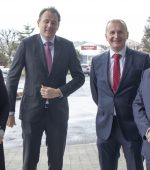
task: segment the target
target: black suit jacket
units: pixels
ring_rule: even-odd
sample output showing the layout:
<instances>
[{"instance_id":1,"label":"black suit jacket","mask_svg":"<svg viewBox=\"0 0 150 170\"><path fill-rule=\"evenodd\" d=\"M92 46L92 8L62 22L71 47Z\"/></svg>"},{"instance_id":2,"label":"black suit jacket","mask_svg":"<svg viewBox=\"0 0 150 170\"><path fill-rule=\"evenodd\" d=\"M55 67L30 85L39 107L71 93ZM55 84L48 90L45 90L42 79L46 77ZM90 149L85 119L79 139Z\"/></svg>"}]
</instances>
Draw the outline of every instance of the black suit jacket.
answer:
<instances>
[{"instance_id":1,"label":"black suit jacket","mask_svg":"<svg viewBox=\"0 0 150 170\"><path fill-rule=\"evenodd\" d=\"M60 88L61 92L62 92L63 96L62 98L57 98L49 100L49 107L48 109L50 118L58 122L63 123L67 122L68 118L68 102L67 97L81 86L84 82L85 78L83 73L78 59L76 53L73 43L63 38L56 36L54 43L54 55L52 68L50 76L47 67L45 54L44 51L44 47L40 35L38 34L23 40L19 47L17 51L14 59L7 79L7 83L6 83L9 96L10 104L10 111L15 111L15 105L17 88L21 73L23 68L25 69L25 83L23 95L21 102L20 111L20 119L32 122L40 120L42 117L45 103L45 99L42 98L40 93L41 85L44 85L55 88ZM66 77L69 71L72 78L69 82L66 82Z\"/></svg>"},{"instance_id":2,"label":"black suit jacket","mask_svg":"<svg viewBox=\"0 0 150 170\"><path fill-rule=\"evenodd\" d=\"M109 65L109 60L110 56L109 52L106 52L93 58L92 62L91 75L91 87L92 95L93 99L98 106L96 121L96 128L98 137L103 139L107 139L110 135L111 132L114 113L114 108L116 109L116 113L119 123L121 129L123 133L127 140L136 140L140 138L138 130L133 117L132 103L136 95L137 91L141 78L142 72L150 66L149 55L139 52L127 48L125 58L125 63L123 72L120 84L116 94L113 93L110 82Z\"/></svg>"},{"instance_id":3,"label":"black suit jacket","mask_svg":"<svg viewBox=\"0 0 150 170\"><path fill-rule=\"evenodd\" d=\"M0 129L1 129L5 130L6 126L6 124L9 112L9 105L7 92L3 77L2 72L0 69Z\"/></svg>"}]
</instances>

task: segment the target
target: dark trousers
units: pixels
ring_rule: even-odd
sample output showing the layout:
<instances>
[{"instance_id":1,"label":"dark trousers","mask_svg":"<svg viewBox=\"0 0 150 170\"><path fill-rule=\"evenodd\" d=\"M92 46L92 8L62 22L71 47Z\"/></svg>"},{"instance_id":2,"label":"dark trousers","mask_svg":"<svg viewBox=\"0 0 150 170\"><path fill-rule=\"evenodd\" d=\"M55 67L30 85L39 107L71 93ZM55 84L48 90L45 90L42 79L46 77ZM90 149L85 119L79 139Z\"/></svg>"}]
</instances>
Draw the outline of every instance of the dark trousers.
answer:
<instances>
[{"instance_id":1,"label":"dark trousers","mask_svg":"<svg viewBox=\"0 0 150 170\"><path fill-rule=\"evenodd\" d=\"M4 153L3 144L4 143L0 144L0 170L5 170L5 162Z\"/></svg>"},{"instance_id":2,"label":"dark trousers","mask_svg":"<svg viewBox=\"0 0 150 170\"><path fill-rule=\"evenodd\" d=\"M122 145L122 147L126 161L127 166L127 170L144 170L143 165L143 158L141 155L141 148L142 142L140 141L128 141L125 139L119 126L116 118L114 118L113 123L112 131L110 136L107 140L99 139L98 138L97 148L98 146L99 159L101 170L115 170L119 169L118 166L118 160L120 156L120 149Z\"/></svg>"},{"instance_id":3,"label":"dark trousers","mask_svg":"<svg viewBox=\"0 0 150 170\"><path fill-rule=\"evenodd\" d=\"M39 122L33 123L22 121L23 142L23 170L36 170L37 168L37 164L39 161L40 149L42 136L44 131L45 131L46 137L47 153L48 159L48 164L49 170L62 170L63 164L63 157L65 148L67 131L67 125L62 125L49 119L49 117L45 117Z\"/></svg>"}]
</instances>

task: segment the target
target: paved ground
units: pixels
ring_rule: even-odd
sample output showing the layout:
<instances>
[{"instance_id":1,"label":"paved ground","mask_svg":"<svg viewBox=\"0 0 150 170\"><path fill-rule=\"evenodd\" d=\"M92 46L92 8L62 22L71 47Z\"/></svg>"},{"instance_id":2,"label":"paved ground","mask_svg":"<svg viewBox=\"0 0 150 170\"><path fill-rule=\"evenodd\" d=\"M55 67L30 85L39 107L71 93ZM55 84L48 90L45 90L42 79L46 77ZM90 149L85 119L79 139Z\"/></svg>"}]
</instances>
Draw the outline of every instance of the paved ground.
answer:
<instances>
[{"instance_id":1,"label":"paved ground","mask_svg":"<svg viewBox=\"0 0 150 170\"><path fill-rule=\"evenodd\" d=\"M64 158L64 166L63 170L100 170L99 168L97 152L96 144L94 143L90 144L86 144L72 145L67 145L66 148ZM6 165L6 170L21 170L22 164L22 148L20 147L18 148L5 149ZM41 147L41 151L40 160L38 167L38 170L47 170L47 162L46 151L46 147ZM124 158L121 152L121 156L119 162L119 170L126 170Z\"/></svg>"}]
</instances>

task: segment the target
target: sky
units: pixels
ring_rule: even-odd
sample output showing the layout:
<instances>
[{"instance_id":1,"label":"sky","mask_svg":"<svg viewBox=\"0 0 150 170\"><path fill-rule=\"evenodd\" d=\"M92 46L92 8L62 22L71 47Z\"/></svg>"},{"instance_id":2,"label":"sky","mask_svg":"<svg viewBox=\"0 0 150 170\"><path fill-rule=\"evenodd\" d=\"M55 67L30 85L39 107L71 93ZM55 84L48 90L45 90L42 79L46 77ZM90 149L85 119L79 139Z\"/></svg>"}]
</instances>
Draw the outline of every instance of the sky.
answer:
<instances>
[{"instance_id":1,"label":"sky","mask_svg":"<svg viewBox=\"0 0 150 170\"><path fill-rule=\"evenodd\" d=\"M37 21L39 13L43 8L52 6L56 8L60 13L61 17L61 21L59 29L57 35L61 36L68 39L72 41L86 41L101 44L107 44L105 37L105 27L107 23L110 19L121 19L125 21L127 25L129 33L129 39L140 42L142 37L144 33L144 27L148 18L150 15L150 0L87 0L27 0L7 0L3 1L1 0L0 7L0 29L15 29L19 31L23 31L24 25L29 25L35 28L34 34L39 32L37 24Z\"/></svg>"}]
</instances>

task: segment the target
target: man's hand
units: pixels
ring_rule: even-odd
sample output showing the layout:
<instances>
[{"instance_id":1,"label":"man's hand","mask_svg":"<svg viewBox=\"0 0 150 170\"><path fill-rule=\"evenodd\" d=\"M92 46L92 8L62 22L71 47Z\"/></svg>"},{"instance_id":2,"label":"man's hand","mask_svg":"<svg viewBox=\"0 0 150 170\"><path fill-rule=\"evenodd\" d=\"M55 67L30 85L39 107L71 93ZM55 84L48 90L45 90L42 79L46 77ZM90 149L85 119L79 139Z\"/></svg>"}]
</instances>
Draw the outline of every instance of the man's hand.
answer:
<instances>
[{"instance_id":1,"label":"man's hand","mask_svg":"<svg viewBox=\"0 0 150 170\"><path fill-rule=\"evenodd\" d=\"M146 136L147 141L150 142L150 129L148 129Z\"/></svg>"},{"instance_id":2,"label":"man's hand","mask_svg":"<svg viewBox=\"0 0 150 170\"><path fill-rule=\"evenodd\" d=\"M9 115L7 122L7 126L9 127L13 127L15 124L16 126L15 117L14 115Z\"/></svg>"},{"instance_id":3,"label":"man's hand","mask_svg":"<svg viewBox=\"0 0 150 170\"><path fill-rule=\"evenodd\" d=\"M40 92L43 98L47 99L51 99L56 98L60 96L60 90L58 89L53 88L45 86L42 85Z\"/></svg>"}]
</instances>

